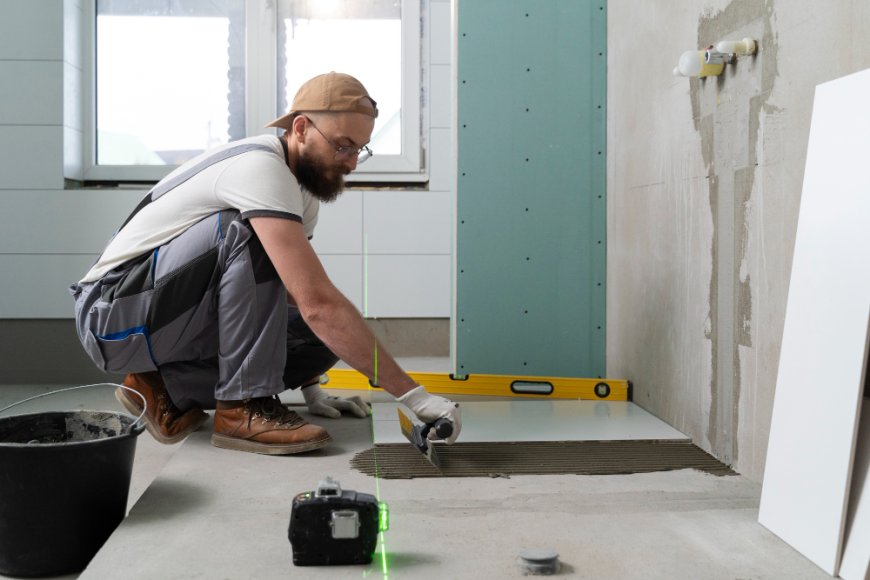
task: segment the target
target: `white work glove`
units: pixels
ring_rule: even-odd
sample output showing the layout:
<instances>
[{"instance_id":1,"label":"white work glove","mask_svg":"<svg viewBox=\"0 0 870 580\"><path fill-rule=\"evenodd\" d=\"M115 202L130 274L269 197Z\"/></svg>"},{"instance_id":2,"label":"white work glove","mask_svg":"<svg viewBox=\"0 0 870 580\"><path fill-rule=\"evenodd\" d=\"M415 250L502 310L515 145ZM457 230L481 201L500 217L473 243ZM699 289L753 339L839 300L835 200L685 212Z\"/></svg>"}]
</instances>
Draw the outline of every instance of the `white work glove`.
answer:
<instances>
[{"instance_id":1,"label":"white work glove","mask_svg":"<svg viewBox=\"0 0 870 580\"><path fill-rule=\"evenodd\" d=\"M411 409L419 419L425 423L430 424L441 418L447 419L453 423L453 432L445 441L449 444L454 443L461 429L461 417L458 403L439 396L435 396L428 393L423 386L419 386L396 399L400 402ZM433 440L439 439L433 428L428 435L428 439Z\"/></svg>"},{"instance_id":2,"label":"white work glove","mask_svg":"<svg viewBox=\"0 0 870 580\"><path fill-rule=\"evenodd\" d=\"M370 413L368 405L358 396L341 398L329 395L316 383L301 388L304 399L309 411L313 414L330 418L339 418L343 412L348 413L360 418L366 418Z\"/></svg>"}]
</instances>

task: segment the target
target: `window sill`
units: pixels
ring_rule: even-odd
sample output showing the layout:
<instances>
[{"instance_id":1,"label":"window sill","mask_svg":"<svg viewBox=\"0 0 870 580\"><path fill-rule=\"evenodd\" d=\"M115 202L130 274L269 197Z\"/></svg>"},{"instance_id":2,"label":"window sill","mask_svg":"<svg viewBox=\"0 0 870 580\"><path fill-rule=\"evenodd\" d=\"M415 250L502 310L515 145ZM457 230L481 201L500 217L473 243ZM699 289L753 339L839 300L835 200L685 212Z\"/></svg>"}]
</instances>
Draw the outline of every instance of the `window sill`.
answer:
<instances>
[{"instance_id":1,"label":"window sill","mask_svg":"<svg viewBox=\"0 0 870 580\"><path fill-rule=\"evenodd\" d=\"M346 191L391 190L397 190L428 191L428 177L422 181L393 181L365 179L347 180ZM146 191L151 189L156 183L155 181L78 181L67 179L64 185L64 190L105 190L109 189L124 190L139 190Z\"/></svg>"}]
</instances>

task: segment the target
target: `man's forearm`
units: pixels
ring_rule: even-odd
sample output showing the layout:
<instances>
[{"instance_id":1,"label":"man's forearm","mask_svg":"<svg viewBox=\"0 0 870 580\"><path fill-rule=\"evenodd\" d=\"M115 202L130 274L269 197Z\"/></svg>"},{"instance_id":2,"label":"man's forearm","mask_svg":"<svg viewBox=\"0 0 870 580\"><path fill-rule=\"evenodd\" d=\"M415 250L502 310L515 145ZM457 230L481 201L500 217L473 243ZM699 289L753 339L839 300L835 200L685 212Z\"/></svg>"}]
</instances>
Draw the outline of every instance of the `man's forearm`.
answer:
<instances>
[{"instance_id":1,"label":"man's forearm","mask_svg":"<svg viewBox=\"0 0 870 580\"><path fill-rule=\"evenodd\" d=\"M334 353L354 368L367 376L394 396L401 396L417 386L388 353L378 347L374 336L357 310L329 280L300 223L276 217L251 217L250 222L287 290L291 301L295 303L311 329Z\"/></svg>"},{"instance_id":2,"label":"man's forearm","mask_svg":"<svg viewBox=\"0 0 870 580\"><path fill-rule=\"evenodd\" d=\"M316 335L338 356L349 365L369 378L376 384L394 396L398 397L415 388L417 384L377 342L375 337L353 304L340 293L336 293L329 303L309 313L302 311L303 317Z\"/></svg>"}]
</instances>

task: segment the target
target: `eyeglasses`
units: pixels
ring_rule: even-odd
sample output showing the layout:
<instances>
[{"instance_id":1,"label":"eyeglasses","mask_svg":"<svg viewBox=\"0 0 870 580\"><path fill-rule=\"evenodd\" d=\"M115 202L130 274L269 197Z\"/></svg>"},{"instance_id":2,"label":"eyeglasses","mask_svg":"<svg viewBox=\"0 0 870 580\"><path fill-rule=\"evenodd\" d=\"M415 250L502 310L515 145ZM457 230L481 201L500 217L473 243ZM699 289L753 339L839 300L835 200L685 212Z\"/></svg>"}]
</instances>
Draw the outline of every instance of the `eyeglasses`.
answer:
<instances>
[{"instance_id":1,"label":"eyeglasses","mask_svg":"<svg viewBox=\"0 0 870 580\"><path fill-rule=\"evenodd\" d=\"M346 160L356 156L357 158L356 164L361 164L370 158L373 154L372 150L366 145L358 148L353 146L339 146L326 136L315 124L310 118L306 117L306 119L324 139L331 146L335 149L335 160Z\"/></svg>"}]
</instances>

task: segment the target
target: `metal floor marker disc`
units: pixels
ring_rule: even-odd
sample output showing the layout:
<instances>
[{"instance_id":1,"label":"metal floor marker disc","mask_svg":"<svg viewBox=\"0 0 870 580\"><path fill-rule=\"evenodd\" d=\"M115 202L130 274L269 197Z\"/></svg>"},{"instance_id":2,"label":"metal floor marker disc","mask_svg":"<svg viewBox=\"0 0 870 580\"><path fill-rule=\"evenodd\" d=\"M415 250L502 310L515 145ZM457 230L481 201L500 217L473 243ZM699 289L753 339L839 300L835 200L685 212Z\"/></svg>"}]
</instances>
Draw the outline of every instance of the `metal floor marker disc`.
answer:
<instances>
[{"instance_id":1,"label":"metal floor marker disc","mask_svg":"<svg viewBox=\"0 0 870 580\"><path fill-rule=\"evenodd\" d=\"M560 569L560 564L557 553L551 550L527 549L520 552L517 559L522 575L552 575L558 573Z\"/></svg>"}]
</instances>

